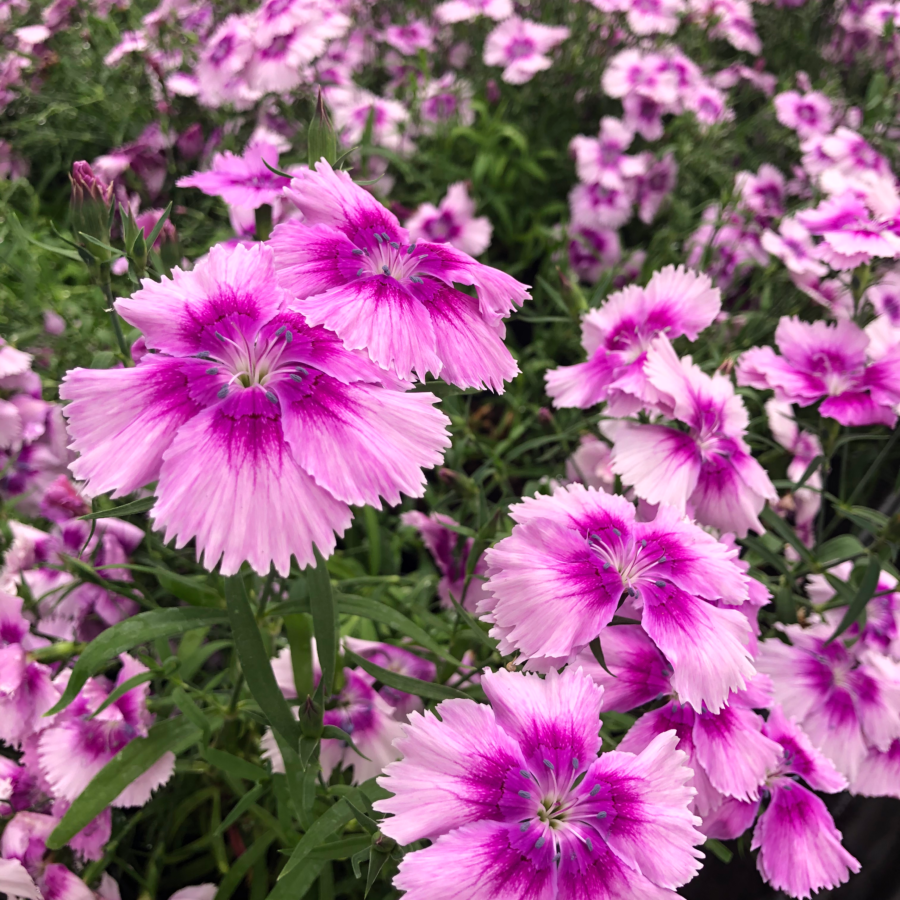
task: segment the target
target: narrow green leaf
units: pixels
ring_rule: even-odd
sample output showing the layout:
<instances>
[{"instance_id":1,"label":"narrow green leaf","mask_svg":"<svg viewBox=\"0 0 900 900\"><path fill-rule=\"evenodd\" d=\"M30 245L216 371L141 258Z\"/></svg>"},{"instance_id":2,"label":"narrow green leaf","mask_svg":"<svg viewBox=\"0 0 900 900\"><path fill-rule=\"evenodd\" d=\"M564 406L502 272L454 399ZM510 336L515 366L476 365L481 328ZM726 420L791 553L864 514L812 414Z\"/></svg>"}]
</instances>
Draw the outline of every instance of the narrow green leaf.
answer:
<instances>
[{"instance_id":1,"label":"narrow green leaf","mask_svg":"<svg viewBox=\"0 0 900 900\"><path fill-rule=\"evenodd\" d=\"M733 857L733 852L718 840L709 838L703 845L703 849L707 850L722 862L726 864L730 863Z\"/></svg>"},{"instance_id":2,"label":"narrow green leaf","mask_svg":"<svg viewBox=\"0 0 900 900\"><path fill-rule=\"evenodd\" d=\"M107 807L137 778L145 772L167 752L179 754L199 740L203 731L183 716L165 720L154 725L145 738L137 738L126 745L91 781L85 789L74 801L47 841L47 847L52 850L60 849Z\"/></svg>"},{"instance_id":3,"label":"narrow green leaf","mask_svg":"<svg viewBox=\"0 0 900 900\"><path fill-rule=\"evenodd\" d=\"M766 528L774 532L792 547L805 562L810 563L814 562L811 552L797 535L793 528L773 510L769 505L760 513L760 519Z\"/></svg>"},{"instance_id":4,"label":"narrow green leaf","mask_svg":"<svg viewBox=\"0 0 900 900\"><path fill-rule=\"evenodd\" d=\"M869 560L856 593L846 612L834 633L827 639L826 644L836 639L858 620L865 608L868 602L876 591L881 568L880 560L873 556Z\"/></svg>"},{"instance_id":5,"label":"narrow green leaf","mask_svg":"<svg viewBox=\"0 0 900 900\"><path fill-rule=\"evenodd\" d=\"M366 884L364 893L364 897L367 897L377 877L389 859L389 855L381 851L374 846L370 849L369 858L369 863Z\"/></svg>"},{"instance_id":6,"label":"narrow green leaf","mask_svg":"<svg viewBox=\"0 0 900 900\"><path fill-rule=\"evenodd\" d=\"M307 859L319 861L345 859L361 851L368 851L372 839L367 835L358 835L338 840L324 843L309 853Z\"/></svg>"},{"instance_id":7,"label":"narrow green leaf","mask_svg":"<svg viewBox=\"0 0 900 900\"><path fill-rule=\"evenodd\" d=\"M269 894L267 900L302 900L319 876L327 861L307 859L304 865L300 865L294 868L287 877L280 877L273 889Z\"/></svg>"},{"instance_id":8,"label":"narrow green leaf","mask_svg":"<svg viewBox=\"0 0 900 900\"><path fill-rule=\"evenodd\" d=\"M204 582L194 578L190 578L158 567L153 573L157 579L161 587L177 598L193 606L222 609L224 605L224 601L221 595L214 589Z\"/></svg>"},{"instance_id":9,"label":"narrow green leaf","mask_svg":"<svg viewBox=\"0 0 900 900\"><path fill-rule=\"evenodd\" d=\"M338 608L341 613L359 616L384 624L411 638L420 645L456 666L461 665L460 661L451 655L419 626L413 622L405 615L392 607L373 599L356 595L349 595L337 593Z\"/></svg>"},{"instance_id":10,"label":"narrow green leaf","mask_svg":"<svg viewBox=\"0 0 900 900\"><path fill-rule=\"evenodd\" d=\"M95 711L88 718L94 718L126 693L135 687L152 680L158 674L151 671L147 671L133 676L114 689Z\"/></svg>"},{"instance_id":11,"label":"narrow green leaf","mask_svg":"<svg viewBox=\"0 0 900 900\"><path fill-rule=\"evenodd\" d=\"M241 576L237 575L225 579L225 597L235 645L245 678L252 694L274 729L280 732L292 747L297 747L301 735L299 726L292 714L289 706L277 684L267 652Z\"/></svg>"},{"instance_id":12,"label":"narrow green leaf","mask_svg":"<svg viewBox=\"0 0 900 900\"><path fill-rule=\"evenodd\" d=\"M496 643L484 630L471 615L457 600L451 592L448 595L454 608L477 640L492 651L496 649Z\"/></svg>"},{"instance_id":13,"label":"narrow green leaf","mask_svg":"<svg viewBox=\"0 0 900 900\"><path fill-rule=\"evenodd\" d=\"M226 622L227 618L224 612L194 608L165 608L144 612L123 621L105 630L83 650L73 669L72 674L60 699L47 715L55 714L67 707L77 695L88 679L110 660L140 644L182 633L192 629Z\"/></svg>"},{"instance_id":14,"label":"narrow green leaf","mask_svg":"<svg viewBox=\"0 0 900 900\"><path fill-rule=\"evenodd\" d=\"M265 790L266 786L262 784L257 784L243 796L222 822L216 829L216 834L222 834L232 825L240 819L257 801Z\"/></svg>"},{"instance_id":15,"label":"narrow green leaf","mask_svg":"<svg viewBox=\"0 0 900 900\"><path fill-rule=\"evenodd\" d=\"M293 850L279 877L279 884L288 880L287 876L306 859L310 852L319 846L327 838L337 830L354 818L353 812L345 801L341 799L314 821ZM275 891L270 894L270 900L274 899Z\"/></svg>"},{"instance_id":16,"label":"narrow green leaf","mask_svg":"<svg viewBox=\"0 0 900 900\"><path fill-rule=\"evenodd\" d=\"M599 637L595 637L589 644L590 649L595 659L604 671L606 671L611 677L616 677L607 666L600 642Z\"/></svg>"},{"instance_id":17,"label":"narrow green leaf","mask_svg":"<svg viewBox=\"0 0 900 900\"><path fill-rule=\"evenodd\" d=\"M355 664L374 677L383 684L411 694L431 699L440 700L460 698L461 699L470 699L467 694L445 685L437 684L398 674L376 665L353 652L345 647L345 657L347 661Z\"/></svg>"},{"instance_id":18,"label":"narrow green leaf","mask_svg":"<svg viewBox=\"0 0 900 900\"><path fill-rule=\"evenodd\" d=\"M263 768L238 757L232 753L208 747L204 749L203 754L204 758L213 765L225 772L239 778L256 782L269 778L269 773Z\"/></svg>"},{"instance_id":19,"label":"narrow green leaf","mask_svg":"<svg viewBox=\"0 0 900 900\"><path fill-rule=\"evenodd\" d=\"M316 547L314 549L317 566L310 568L307 576L317 653L322 672L321 681L326 699L332 695L336 670L337 654L337 645L339 630L337 608L333 596L331 582L326 563Z\"/></svg>"},{"instance_id":20,"label":"narrow green leaf","mask_svg":"<svg viewBox=\"0 0 900 900\"><path fill-rule=\"evenodd\" d=\"M209 741L209 726L207 718L191 697L180 687L175 687L172 693L172 697L176 705L187 718L202 730L204 740Z\"/></svg>"},{"instance_id":21,"label":"narrow green leaf","mask_svg":"<svg viewBox=\"0 0 900 900\"><path fill-rule=\"evenodd\" d=\"M236 860L222 880L213 900L229 900L241 883L249 871L257 861L263 859L269 847L275 839L276 835L270 833L259 838L242 854Z\"/></svg>"},{"instance_id":22,"label":"narrow green leaf","mask_svg":"<svg viewBox=\"0 0 900 900\"><path fill-rule=\"evenodd\" d=\"M348 733L336 726L328 725L324 725L321 736L324 739L334 739L339 740L347 744L362 758L370 761L368 757L359 750Z\"/></svg>"},{"instance_id":23,"label":"narrow green leaf","mask_svg":"<svg viewBox=\"0 0 900 900\"><path fill-rule=\"evenodd\" d=\"M844 534L821 543L815 550L815 556L819 564L823 566L831 566L837 563L853 559L866 553L865 548L856 536Z\"/></svg>"},{"instance_id":24,"label":"narrow green leaf","mask_svg":"<svg viewBox=\"0 0 900 900\"><path fill-rule=\"evenodd\" d=\"M156 224L146 239L146 246L151 247L153 246L167 220L168 220L174 203L170 202L161 215Z\"/></svg>"},{"instance_id":25,"label":"narrow green leaf","mask_svg":"<svg viewBox=\"0 0 900 900\"><path fill-rule=\"evenodd\" d=\"M150 497L137 500L122 505L115 508L91 513L81 516L80 519L85 520L90 520L111 517L119 517L131 515L136 515L147 511L151 509L156 501L156 497Z\"/></svg>"}]
</instances>

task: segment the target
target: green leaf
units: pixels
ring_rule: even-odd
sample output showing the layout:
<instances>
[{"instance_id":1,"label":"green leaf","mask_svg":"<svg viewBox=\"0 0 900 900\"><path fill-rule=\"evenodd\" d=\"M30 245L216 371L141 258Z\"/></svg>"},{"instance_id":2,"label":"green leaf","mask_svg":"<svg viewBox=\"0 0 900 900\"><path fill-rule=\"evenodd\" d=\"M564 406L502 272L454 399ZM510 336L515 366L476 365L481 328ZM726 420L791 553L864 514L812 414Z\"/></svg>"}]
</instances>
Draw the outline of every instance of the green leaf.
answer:
<instances>
[{"instance_id":1,"label":"green leaf","mask_svg":"<svg viewBox=\"0 0 900 900\"><path fill-rule=\"evenodd\" d=\"M316 566L310 568L307 576L312 617L318 657L322 672L321 681L326 699L332 695L336 670L339 627L337 608L333 596L331 582L326 563L316 547L314 547Z\"/></svg>"},{"instance_id":2,"label":"green leaf","mask_svg":"<svg viewBox=\"0 0 900 900\"><path fill-rule=\"evenodd\" d=\"M158 674L151 671L140 673L128 679L112 691L108 696L92 714L88 718L94 718L126 693L135 687L152 680Z\"/></svg>"},{"instance_id":3,"label":"green leaf","mask_svg":"<svg viewBox=\"0 0 900 900\"><path fill-rule=\"evenodd\" d=\"M278 885L289 882L288 875L306 859L310 852L318 847L327 838L337 830L354 818L353 811L342 798L314 821L293 850L279 877ZM270 900L274 899L278 886L270 895Z\"/></svg>"},{"instance_id":4,"label":"green leaf","mask_svg":"<svg viewBox=\"0 0 900 900\"><path fill-rule=\"evenodd\" d=\"M381 851L373 845L369 854L369 863L364 897L367 897L377 877L389 859L389 855Z\"/></svg>"},{"instance_id":5,"label":"green leaf","mask_svg":"<svg viewBox=\"0 0 900 900\"><path fill-rule=\"evenodd\" d=\"M167 752L179 754L202 738L202 731L185 717L176 717L159 722L150 729L147 737L133 740L117 753L91 781L85 789L74 801L47 841L47 847L52 850L60 849L107 807L136 779L144 773Z\"/></svg>"},{"instance_id":6,"label":"green leaf","mask_svg":"<svg viewBox=\"0 0 900 900\"><path fill-rule=\"evenodd\" d=\"M301 865L294 868L287 877L281 878L276 882L275 886L268 896L267 900L302 900L319 876L326 864L324 860L307 859L305 865Z\"/></svg>"},{"instance_id":7,"label":"green leaf","mask_svg":"<svg viewBox=\"0 0 900 900\"><path fill-rule=\"evenodd\" d=\"M853 559L866 553L865 549L857 537L850 535L841 535L824 542L815 549L815 556L820 565L827 567L837 563Z\"/></svg>"},{"instance_id":8,"label":"green leaf","mask_svg":"<svg viewBox=\"0 0 900 900\"><path fill-rule=\"evenodd\" d=\"M810 563L814 562L811 552L800 539L792 527L773 510L769 505L760 513L760 519L766 528L774 532L792 547L805 562Z\"/></svg>"},{"instance_id":9,"label":"green leaf","mask_svg":"<svg viewBox=\"0 0 900 900\"><path fill-rule=\"evenodd\" d=\"M182 687L175 687L172 693L172 697L176 705L186 717L202 731L204 740L208 742L210 738L208 720L204 714L194 701L186 692Z\"/></svg>"},{"instance_id":10,"label":"green leaf","mask_svg":"<svg viewBox=\"0 0 900 900\"><path fill-rule=\"evenodd\" d=\"M227 618L224 612L194 608L163 608L144 612L123 621L105 630L83 650L77 661L64 691L58 702L46 715L53 715L66 708L78 694L88 679L109 661L138 645L160 638L166 638L199 627L225 623Z\"/></svg>"},{"instance_id":11,"label":"green leaf","mask_svg":"<svg viewBox=\"0 0 900 900\"><path fill-rule=\"evenodd\" d=\"M137 500L117 507L112 509L89 513L78 518L84 520L88 520L112 517L119 517L131 515L136 515L147 511L152 508L156 501L156 497L150 497Z\"/></svg>"},{"instance_id":12,"label":"green leaf","mask_svg":"<svg viewBox=\"0 0 900 900\"><path fill-rule=\"evenodd\" d=\"M876 591L881 568L880 560L875 557L870 557L856 593L841 621L834 633L827 639L826 644L834 640L844 632L859 619L869 601Z\"/></svg>"},{"instance_id":13,"label":"green leaf","mask_svg":"<svg viewBox=\"0 0 900 900\"><path fill-rule=\"evenodd\" d=\"M430 699L441 700L458 698L463 699L472 699L466 694L448 686L424 681L392 672L377 665L367 660L345 647L345 657L347 661L355 664L374 677L381 683L405 692Z\"/></svg>"},{"instance_id":14,"label":"green leaf","mask_svg":"<svg viewBox=\"0 0 900 900\"><path fill-rule=\"evenodd\" d=\"M348 745L362 758L370 761L368 757L359 750L348 733L336 726L330 725L324 725L322 731L321 737L324 739L334 739L342 741Z\"/></svg>"},{"instance_id":15,"label":"green leaf","mask_svg":"<svg viewBox=\"0 0 900 900\"><path fill-rule=\"evenodd\" d=\"M330 860L345 859L362 850L368 851L371 841L369 835L358 835L324 843L309 853L307 859L312 860L323 861Z\"/></svg>"},{"instance_id":16,"label":"green leaf","mask_svg":"<svg viewBox=\"0 0 900 900\"><path fill-rule=\"evenodd\" d=\"M261 784L257 784L242 797L216 829L215 834L223 834L227 829L241 818L256 802L261 796L266 789L266 785Z\"/></svg>"},{"instance_id":17,"label":"green leaf","mask_svg":"<svg viewBox=\"0 0 900 900\"><path fill-rule=\"evenodd\" d=\"M223 878L213 900L229 900L241 883L249 871L259 860L263 859L269 847L275 839L276 835L271 833L259 838L242 854L236 860Z\"/></svg>"},{"instance_id":18,"label":"green leaf","mask_svg":"<svg viewBox=\"0 0 900 900\"><path fill-rule=\"evenodd\" d=\"M733 857L733 852L718 840L709 838L703 845L703 849L707 850L713 855L721 861L726 864L730 863Z\"/></svg>"},{"instance_id":19,"label":"green leaf","mask_svg":"<svg viewBox=\"0 0 900 900\"><path fill-rule=\"evenodd\" d=\"M241 576L235 575L225 579L225 597L235 645L244 675L252 695L271 724L293 748L298 746L301 734L298 722L294 719L289 706L277 684L267 652Z\"/></svg>"},{"instance_id":20,"label":"green leaf","mask_svg":"<svg viewBox=\"0 0 900 900\"><path fill-rule=\"evenodd\" d=\"M269 773L261 767L238 757L228 752L209 747L204 749L203 755L206 760L219 769L238 778L256 782L263 781L269 777Z\"/></svg>"},{"instance_id":21,"label":"green leaf","mask_svg":"<svg viewBox=\"0 0 900 900\"><path fill-rule=\"evenodd\" d=\"M422 629L401 612L381 602L366 597L338 593L337 596L338 608L341 613L359 616L384 624L411 638L420 645L456 666L461 665L460 661L451 655Z\"/></svg>"},{"instance_id":22,"label":"green leaf","mask_svg":"<svg viewBox=\"0 0 900 900\"><path fill-rule=\"evenodd\" d=\"M222 609L225 602L219 592L200 580L181 575L162 568L157 568L152 571L162 588L177 598L193 606Z\"/></svg>"},{"instance_id":23,"label":"green leaf","mask_svg":"<svg viewBox=\"0 0 900 900\"><path fill-rule=\"evenodd\" d=\"M161 215L156 224L146 239L146 247L153 247L154 244L170 215L174 203L170 202Z\"/></svg>"},{"instance_id":24,"label":"green leaf","mask_svg":"<svg viewBox=\"0 0 900 900\"><path fill-rule=\"evenodd\" d=\"M599 637L595 637L589 644L590 649L595 659L601 667L605 671L612 677L616 677L607 666L600 642Z\"/></svg>"}]
</instances>

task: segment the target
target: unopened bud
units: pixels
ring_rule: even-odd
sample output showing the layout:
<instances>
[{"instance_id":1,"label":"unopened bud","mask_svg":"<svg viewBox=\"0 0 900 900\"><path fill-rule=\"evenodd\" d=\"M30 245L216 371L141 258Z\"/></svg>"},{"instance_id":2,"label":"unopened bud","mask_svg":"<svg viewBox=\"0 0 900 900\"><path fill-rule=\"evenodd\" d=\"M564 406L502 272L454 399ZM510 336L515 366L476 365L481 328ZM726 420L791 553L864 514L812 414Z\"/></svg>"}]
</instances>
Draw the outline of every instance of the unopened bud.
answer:
<instances>
[{"instance_id":1,"label":"unopened bud","mask_svg":"<svg viewBox=\"0 0 900 900\"><path fill-rule=\"evenodd\" d=\"M324 158L332 167L337 159L337 140L334 128L325 105L322 91L320 89L315 111L308 127L308 162L310 167L314 167L315 163Z\"/></svg>"},{"instance_id":2,"label":"unopened bud","mask_svg":"<svg viewBox=\"0 0 900 900\"><path fill-rule=\"evenodd\" d=\"M109 224L110 207L114 187L105 183L92 169L86 161L74 162L70 178L72 185L71 203L72 223L76 236L86 235L106 246L109 241ZM91 242L81 241L84 248L98 263L109 262L109 252Z\"/></svg>"}]
</instances>

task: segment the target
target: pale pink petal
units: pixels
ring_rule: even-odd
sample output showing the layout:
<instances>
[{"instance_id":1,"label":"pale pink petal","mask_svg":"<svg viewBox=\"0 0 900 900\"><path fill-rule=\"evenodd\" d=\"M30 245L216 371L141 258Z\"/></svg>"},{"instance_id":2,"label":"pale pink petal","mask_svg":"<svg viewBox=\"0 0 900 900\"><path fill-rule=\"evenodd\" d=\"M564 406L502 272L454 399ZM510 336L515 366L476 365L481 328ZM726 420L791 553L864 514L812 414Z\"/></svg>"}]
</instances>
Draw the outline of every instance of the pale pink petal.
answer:
<instances>
[{"instance_id":1,"label":"pale pink petal","mask_svg":"<svg viewBox=\"0 0 900 900\"><path fill-rule=\"evenodd\" d=\"M313 543L326 558L334 551L336 533L342 534L351 521L350 509L314 483L314 479L299 466L283 436L279 410L260 389L246 389L230 395L218 405L205 411L180 428L165 456L157 492L159 498L151 514L157 527L166 529L165 541L176 539L178 549L196 537L197 556L203 555L205 565L211 569L222 559L221 574L235 574L245 559L262 575L273 565L285 577L290 570L292 553L301 567L314 563Z\"/></svg>"},{"instance_id":2,"label":"pale pink petal","mask_svg":"<svg viewBox=\"0 0 900 900\"><path fill-rule=\"evenodd\" d=\"M641 593L644 605L642 625L673 666L672 684L681 699L699 712L704 706L712 712L718 712L726 703L730 692L743 689L754 671L748 648L750 628L745 617L737 610L720 609L677 588L670 583L642 584Z\"/></svg>"},{"instance_id":3,"label":"pale pink petal","mask_svg":"<svg viewBox=\"0 0 900 900\"><path fill-rule=\"evenodd\" d=\"M383 832L403 844L424 838L433 839L462 825L483 819L524 818L532 808L517 792L526 791L534 784L519 772L526 762L516 741L499 726L491 707L467 700L448 700L438 706L439 719L431 712L410 714L409 725L404 725L405 737L397 741L397 750L403 754L402 759L387 766L379 784L394 795L390 798L376 801L375 809L393 814L380 825Z\"/></svg>"},{"instance_id":4,"label":"pale pink petal","mask_svg":"<svg viewBox=\"0 0 900 900\"><path fill-rule=\"evenodd\" d=\"M70 466L76 478L85 481L83 492L90 497L112 490L112 498L124 496L158 479L163 456L179 427L197 413L202 406L191 397L191 385L201 380L208 364L204 361L163 358L150 354L137 367L106 370L77 368L67 373L60 387L60 398L71 401L64 409L72 442L71 448L82 455Z\"/></svg>"},{"instance_id":5,"label":"pale pink petal","mask_svg":"<svg viewBox=\"0 0 900 900\"><path fill-rule=\"evenodd\" d=\"M284 436L297 463L334 497L348 504L381 506L381 496L392 506L400 502L401 492L412 497L422 496L425 486L424 469L440 464L449 441L447 430L450 421L434 406L438 399L430 393L404 393L362 383L343 385L324 374L297 383L283 379L271 387L282 404Z\"/></svg>"}]
</instances>

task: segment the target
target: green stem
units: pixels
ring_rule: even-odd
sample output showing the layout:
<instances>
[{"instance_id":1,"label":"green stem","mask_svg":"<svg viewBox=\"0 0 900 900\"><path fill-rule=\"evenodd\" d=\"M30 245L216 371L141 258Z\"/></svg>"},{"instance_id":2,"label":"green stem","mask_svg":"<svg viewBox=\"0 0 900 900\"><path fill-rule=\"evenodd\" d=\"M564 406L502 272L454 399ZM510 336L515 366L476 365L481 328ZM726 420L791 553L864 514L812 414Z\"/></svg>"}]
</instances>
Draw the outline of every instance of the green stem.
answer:
<instances>
[{"instance_id":1,"label":"green stem","mask_svg":"<svg viewBox=\"0 0 900 900\"><path fill-rule=\"evenodd\" d=\"M120 319L114 307L114 301L109 274L108 265L104 265L101 270L100 285L104 295L117 343L125 365L129 366L133 364L131 356L122 329Z\"/></svg>"}]
</instances>

